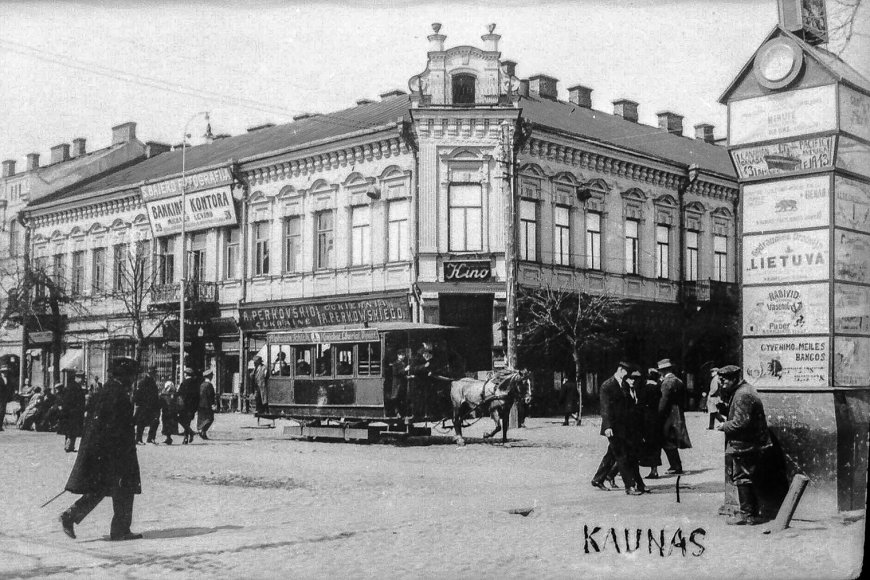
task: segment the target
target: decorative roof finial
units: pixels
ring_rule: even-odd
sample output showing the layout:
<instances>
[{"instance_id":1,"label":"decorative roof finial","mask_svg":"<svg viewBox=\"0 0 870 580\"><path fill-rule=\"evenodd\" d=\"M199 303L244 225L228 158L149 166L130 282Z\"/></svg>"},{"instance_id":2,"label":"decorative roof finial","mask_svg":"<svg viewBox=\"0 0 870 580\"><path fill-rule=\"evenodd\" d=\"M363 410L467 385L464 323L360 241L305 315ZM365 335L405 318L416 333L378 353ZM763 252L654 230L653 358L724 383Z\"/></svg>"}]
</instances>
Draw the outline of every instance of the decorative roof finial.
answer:
<instances>
[{"instance_id":1,"label":"decorative roof finial","mask_svg":"<svg viewBox=\"0 0 870 580\"><path fill-rule=\"evenodd\" d=\"M487 29L489 34L493 34L494 31L496 27L496 23L491 23L487 25Z\"/></svg>"},{"instance_id":2,"label":"decorative roof finial","mask_svg":"<svg viewBox=\"0 0 870 580\"><path fill-rule=\"evenodd\" d=\"M436 23L432 23L432 25L431 26L435 34L439 33L442 26L442 24L437 22Z\"/></svg>"}]
</instances>

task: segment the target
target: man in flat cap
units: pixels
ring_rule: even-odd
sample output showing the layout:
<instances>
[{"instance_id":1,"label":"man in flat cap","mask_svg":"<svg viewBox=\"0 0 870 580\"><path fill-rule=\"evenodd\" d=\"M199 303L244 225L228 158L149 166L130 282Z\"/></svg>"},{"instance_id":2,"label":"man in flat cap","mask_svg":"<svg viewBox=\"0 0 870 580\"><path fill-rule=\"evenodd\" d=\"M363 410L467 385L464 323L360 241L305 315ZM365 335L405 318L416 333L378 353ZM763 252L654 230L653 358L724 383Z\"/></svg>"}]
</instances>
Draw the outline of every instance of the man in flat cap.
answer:
<instances>
[{"instance_id":1,"label":"man in flat cap","mask_svg":"<svg viewBox=\"0 0 870 580\"><path fill-rule=\"evenodd\" d=\"M723 402L729 406L727 420L717 428L725 433L726 443L725 459L727 476L738 492L739 512L725 522L730 525L754 525L761 522L758 512L758 494L759 472L763 465L763 455L772 445L762 401L753 387L741 379L741 368L730 365L719 369L720 387Z\"/></svg>"},{"instance_id":2,"label":"man in flat cap","mask_svg":"<svg viewBox=\"0 0 870 580\"><path fill-rule=\"evenodd\" d=\"M75 538L74 525L79 523L106 497L112 497L114 514L110 530L110 539L114 541L140 539L143 535L130 532L132 519L134 495L141 493L141 481L137 454L131 390L138 372L138 362L125 356L113 360L108 369L108 379L94 395L91 407L93 413L88 420L76 460L65 489L73 493L83 495L72 506L61 514L60 519L63 530L69 537Z\"/></svg>"},{"instance_id":3,"label":"man in flat cap","mask_svg":"<svg viewBox=\"0 0 870 580\"><path fill-rule=\"evenodd\" d=\"M684 413L687 403L687 391L685 385L674 373L674 364L666 358L658 361L657 367L662 376L661 391L661 396L658 409L663 428L662 437L662 445L669 462L668 474L682 474L683 469L679 453L679 449L691 448L691 443L686 426Z\"/></svg>"}]
</instances>

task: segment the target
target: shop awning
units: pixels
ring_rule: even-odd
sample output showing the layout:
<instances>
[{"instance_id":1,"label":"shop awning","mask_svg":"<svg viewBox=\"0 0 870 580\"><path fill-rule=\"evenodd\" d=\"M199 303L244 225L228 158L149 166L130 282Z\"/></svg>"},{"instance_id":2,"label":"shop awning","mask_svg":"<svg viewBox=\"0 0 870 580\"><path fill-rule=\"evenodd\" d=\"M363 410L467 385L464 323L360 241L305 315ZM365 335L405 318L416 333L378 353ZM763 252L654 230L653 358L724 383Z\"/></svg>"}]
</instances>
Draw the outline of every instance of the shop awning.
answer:
<instances>
[{"instance_id":1,"label":"shop awning","mask_svg":"<svg viewBox=\"0 0 870 580\"><path fill-rule=\"evenodd\" d=\"M60 363L60 369L62 370L67 369L84 370L83 361L83 351L80 349L69 349L61 356Z\"/></svg>"}]
</instances>

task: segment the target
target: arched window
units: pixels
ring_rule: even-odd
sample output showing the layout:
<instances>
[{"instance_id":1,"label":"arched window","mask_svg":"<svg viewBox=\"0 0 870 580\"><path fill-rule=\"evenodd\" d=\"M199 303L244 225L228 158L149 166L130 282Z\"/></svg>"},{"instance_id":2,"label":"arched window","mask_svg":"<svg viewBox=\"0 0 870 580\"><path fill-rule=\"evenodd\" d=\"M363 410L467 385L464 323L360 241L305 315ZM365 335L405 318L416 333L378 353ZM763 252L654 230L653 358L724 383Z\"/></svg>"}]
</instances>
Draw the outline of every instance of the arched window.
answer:
<instances>
[{"instance_id":1,"label":"arched window","mask_svg":"<svg viewBox=\"0 0 870 580\"><path fill-rule=\"evenodd\" d=\"M452 89L453 99L452 101L454 105L473 105L475 102L475 85L476 79L474 75L468 74L457 74L452 76Z\"/></svg>"}]
</instances>

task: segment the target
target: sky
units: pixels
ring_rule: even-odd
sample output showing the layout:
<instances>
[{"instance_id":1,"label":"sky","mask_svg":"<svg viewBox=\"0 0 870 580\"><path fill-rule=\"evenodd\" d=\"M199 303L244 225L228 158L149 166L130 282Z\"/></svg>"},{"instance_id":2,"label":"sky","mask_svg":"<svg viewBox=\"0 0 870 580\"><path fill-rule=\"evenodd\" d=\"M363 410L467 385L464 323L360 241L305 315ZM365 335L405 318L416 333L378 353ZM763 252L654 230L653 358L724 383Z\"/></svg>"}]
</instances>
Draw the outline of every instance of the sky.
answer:
<instances>
[{"instance_id":1,"label":"sky","mask_svg":"<svg viewBox=\"0 0 870 580\"><path fill-rule=\"evenodd\" d=\"M627 98L640 102L640 122L655 125L657 112L668 110L684 115L685 134L691 135L693 124L713 123L717 137L725 137L726 110L717 99L778 21L776 0L642 0L413 2L409 0L373 0L357 4L326 1L158 1L0 2L0 159L16 159L22 168L26 153L37 152L45 165L51 147L84 136L89 151L111 144L111 126L135 120L139 140L180 143L185 123L199 111L210 111L213 132L238 134L255 125L287 122L302 112L332 112L353 106L357 99L374 98L391 89L408 90L408 78L425 70L431 22L442 22L447 47L467 44L481 46L487 23L497 23L502 58L518 62L517 75L524 79L540 72L559 78L559 98L567 100L567 87L580 84L593 88L593 108L611 113L614 99ZM205 130L204 120L190 123L193 144Z\"/></svg>"}]
</instances>

